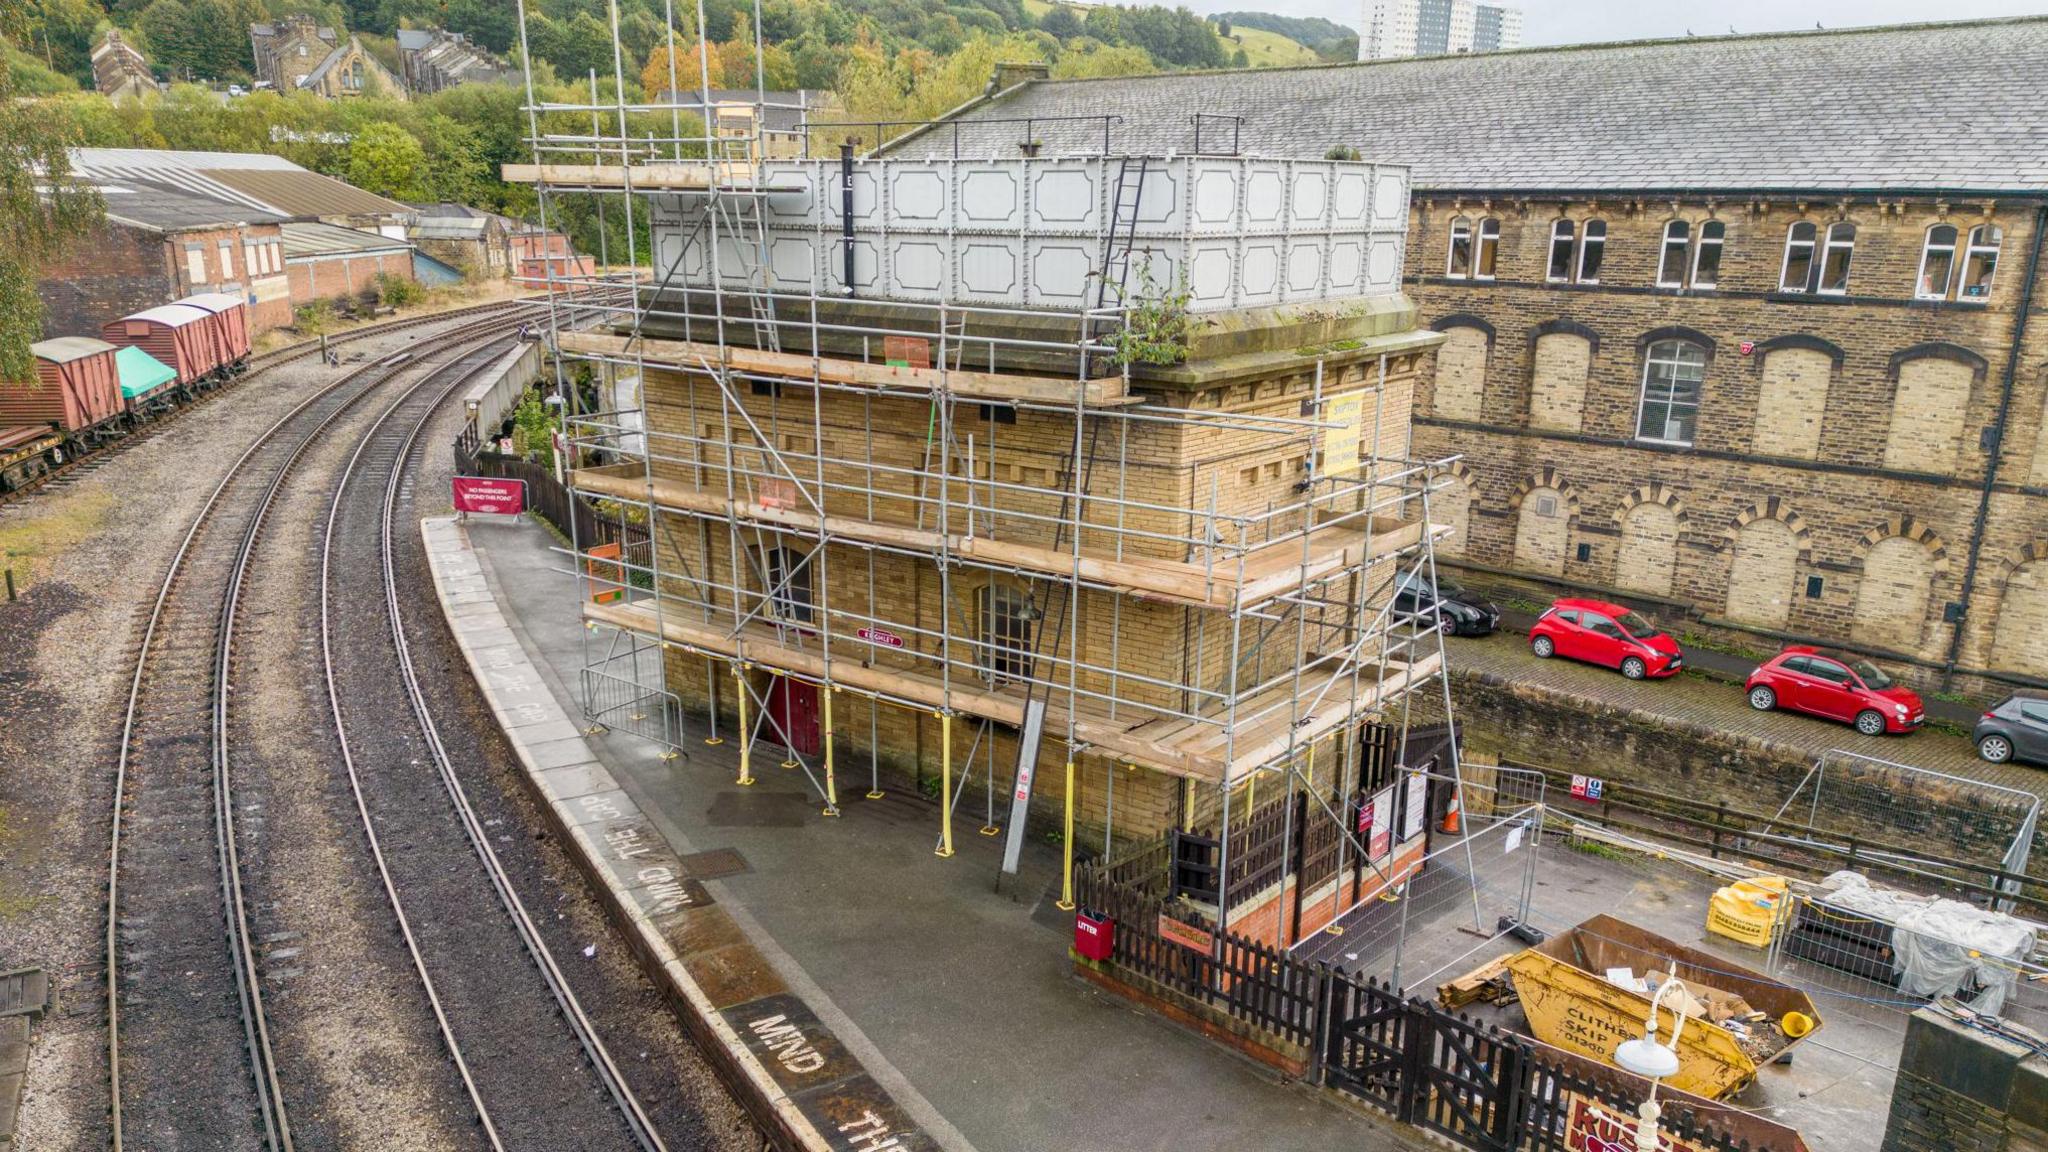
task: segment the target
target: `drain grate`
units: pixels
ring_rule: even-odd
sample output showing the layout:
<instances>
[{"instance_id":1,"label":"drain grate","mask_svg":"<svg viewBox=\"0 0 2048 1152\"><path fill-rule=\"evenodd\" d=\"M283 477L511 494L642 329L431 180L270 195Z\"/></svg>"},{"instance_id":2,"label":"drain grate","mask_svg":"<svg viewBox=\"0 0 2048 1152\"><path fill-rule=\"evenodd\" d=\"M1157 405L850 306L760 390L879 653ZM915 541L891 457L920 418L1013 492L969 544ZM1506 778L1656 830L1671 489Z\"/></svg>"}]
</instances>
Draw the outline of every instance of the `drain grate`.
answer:
<instances>
[{"instance_id":1,"label":"drain grate","mask_svg":"<svg viewBox=\"0 0 2048 1152\"><path fill-rule=\"evenodd\" d=\"M39 968L28 968L0 973L0 1017L23 1015L39 1018L48 1007L49 984L45 971Z\"/></svg>"},{"instance_id":2,"label":"drain grate","mask_svg":"<svg viewBox=\"0 0 2048 1152\"><path fill-rule=\"evenodd\" d=\"M720 848L686 855L680 858L686 876L697 881L717 879L750 872L751 867L736 848Z\"/></svg>"}]
</instances>

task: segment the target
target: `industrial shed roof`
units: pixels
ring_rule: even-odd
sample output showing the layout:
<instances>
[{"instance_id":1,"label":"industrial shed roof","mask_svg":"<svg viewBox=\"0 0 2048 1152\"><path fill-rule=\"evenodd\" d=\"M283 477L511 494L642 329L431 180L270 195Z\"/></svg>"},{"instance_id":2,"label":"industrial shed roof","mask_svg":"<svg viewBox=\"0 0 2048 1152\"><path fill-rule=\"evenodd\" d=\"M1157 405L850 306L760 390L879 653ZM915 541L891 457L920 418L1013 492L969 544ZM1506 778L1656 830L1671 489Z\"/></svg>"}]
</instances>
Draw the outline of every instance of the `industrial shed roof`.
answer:
<instances>
[{"instance_id":1,"label":"industrial shed roof","mask_svg":"<svg viewBox=\"0 0 2048 1152\"><path fill-rule=\"evenodd\" d=\"M2030 18L1591 45L1352 64L1093 80L1030 81L960 112L962 156L1015 155L1023 123L967 125L994 118L1120 115L1109 146L1123 155L1192 150L1194 113L1242 116L1239 143L1247 153L1318 158L1334 146L1356 147L1371 160L1407 164L1419 191L1831 191L2048 192L2048 18ZM1030 126L1048 154L1102 151L1102 123L1045 123ZM889 150L900 155L948 154L954 129L942 125L899 140ZM1230 122L1204 116L1204 149L1231 136Z\"/></svg>"},{"instance_id":2,"label":"industrial shed roof","mask_svg":"<svg viewBox=\"0 0 2048 1152\"><path fill-rule=\"evenodd\" d=\"M190 195L217 200L285 217L313 217L339 215L402 215L409 210L400 203L303 168L283 158L267 154L120 148L81 148L72 150L71 163L75 175L98 182L126 179L166 185Z\"/></svg>"},{"instance_id":3,"label":"industrial shed roof","mask_svg":"<svg viewBox=\"0 0 2048 1152\"><path fill-rule=\"evenodd\" d=\"M105 177L91 180L101 193L108 217L119 223L163 233L279 222L283 216L156 181Z\"/></svg>"},{"instance_id":4,"label":"industrial shed roof","mask_svg":"<svg viewBox=\"0 0 2048 1152\"><path fill-rule=\"evenodd\" d=\"M407 251L412 247L409 243L375 233L316 222L288 222L281 226L282 243L287 260L316 258L328 256Z\"/></svg>"}]
</instances>

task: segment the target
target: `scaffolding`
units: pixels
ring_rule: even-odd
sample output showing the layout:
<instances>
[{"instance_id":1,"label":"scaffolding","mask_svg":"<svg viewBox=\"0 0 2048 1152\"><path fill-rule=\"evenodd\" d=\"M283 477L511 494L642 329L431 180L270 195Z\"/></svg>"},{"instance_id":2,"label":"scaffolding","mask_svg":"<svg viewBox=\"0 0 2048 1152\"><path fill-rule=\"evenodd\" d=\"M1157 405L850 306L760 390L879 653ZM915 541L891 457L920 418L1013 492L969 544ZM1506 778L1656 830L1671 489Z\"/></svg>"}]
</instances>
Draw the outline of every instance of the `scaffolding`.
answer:
<instances>
[{"instance_id":1,"label":"scaffolding","mask_svg":"<svg viewBox=\"0 0 2048 1152\"><path fill-rule=\"evenodd\" d=\"M1057 812L1069 907L1080 809L1104 847L1173 827L1219 829L1215 927L1230 927L1233 825L1258 815L1288 840L1321 820L1360 862L1370 854L1354 803L1366 770L1358 729L1370 721L1405 750L1410 700L1429 692L1436 724L1451 712L1441 629L1433 614L1396 611L1401 578L1436 578L1430 500L1454 461L1410 459L1408 421L1415 370L1437 338L1396 320L1407 174L1390 166L1208 155L1118 156L1104 116L1101 155L985 157L810 156L821 122L780 130L759 73L751 109L719 108L706 125L677 105L630 103L616 51L612 101L556 102L528 101L534 163L505 170L537 187L544 222L560 196L610 197L626 223L629 294L595 325L548 324L557 363L583 361L603 386L593 407L559 370L569 487L645 531L644 546L598 550L573 540L591 656L584 708L593 721L655 709L677 718L635 729L680 748L680 712L702 709L709 743L736 742L738 785L752 784L764 745L805 776L826 817L839 815L849 768L838 742L864 745L863 793L883 795L883 759L916 754L934 725L939 786L934 853L952 857L957 811L980 777L982 834L1008 834L1002 869L1014 872L1041 762L1063 772ZM555 275L550 298L623 277ZM1180 363L1143 347L1180 338Z\"/></svg>"}]
</instances>

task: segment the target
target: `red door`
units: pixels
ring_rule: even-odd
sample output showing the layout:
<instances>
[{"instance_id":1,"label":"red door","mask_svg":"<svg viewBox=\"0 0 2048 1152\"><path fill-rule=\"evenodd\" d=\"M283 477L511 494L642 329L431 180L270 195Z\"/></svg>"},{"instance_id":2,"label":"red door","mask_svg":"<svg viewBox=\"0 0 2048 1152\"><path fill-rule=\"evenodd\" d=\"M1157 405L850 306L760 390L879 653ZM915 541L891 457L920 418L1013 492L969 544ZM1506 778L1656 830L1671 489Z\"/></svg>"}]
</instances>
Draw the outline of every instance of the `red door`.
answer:
<instances>
[{"instance_id":1,"label":"red door","mask_svg":"<svg viewBox=\"0 0 2048 1152\"><path fill-rule=\"evenodd\" d=\"M771 741L783 744L794 752L804 755L815 755L821 751L817 686L778 675L772 681L766 698L767 710L772 722L764 736Z\"/></svg>"},{"instance_id":2,"label":"red door","mask_svg":"<svg viewBox=\"0 0 2048 1152\"><path fill-rule=\"evenodd\" d=\"M1816 658L1809 658L1810 673L1802 687L1802 699L1807 709L1835 719L1848 720L1859 710L1859 703L1853 690L1854 678L1846 668L1834 662Z\"/></svg>"},{"instance_id":3,"label":"red door","mask_svg":"<svg viewBox=\"0 0 2048 1152\"><path fill-rule=\"evenodd\" d=\"M1620 628L1614 621L1601 614L1588 611L1582 614L1582 627L1577 638L1581 659L1609 667L1619 667L1626 645Z\"/></svg>"}]
</instances>

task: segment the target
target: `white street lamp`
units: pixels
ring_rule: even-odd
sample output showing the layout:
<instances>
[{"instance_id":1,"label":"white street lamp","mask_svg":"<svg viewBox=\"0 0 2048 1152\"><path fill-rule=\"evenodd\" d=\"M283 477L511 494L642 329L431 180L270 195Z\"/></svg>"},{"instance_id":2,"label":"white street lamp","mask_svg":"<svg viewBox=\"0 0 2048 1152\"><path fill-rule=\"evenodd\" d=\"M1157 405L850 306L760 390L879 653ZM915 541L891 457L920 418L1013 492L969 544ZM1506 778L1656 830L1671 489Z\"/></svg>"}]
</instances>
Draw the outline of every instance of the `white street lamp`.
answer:
<instances>
[{"instance_id":1,"label":"white street lamp","mask_svg":"<svg viewBox=\"0 0 2048 1152\"><path fill-rule=\"evenodd\" d=\"M1667 992L1679 985L1673 960L1667 979L1660 984L1652 998L1644 1037L1623 1042L1615 1049L1614 1060L1620 1067L1648 1079L1651 1086L1647 1098L1639 1107L1636 1134L1636 1152L1659 1152L1658 1121L1662 1113L1655 1097L1658 1082L1676 1074L1680 1067L1677 1047L1685 1017L1683 1012L1673 1011L1674 1022L1669 1043L1657 1043L1657 1008Z\"/></svg>"}]
</instances>

